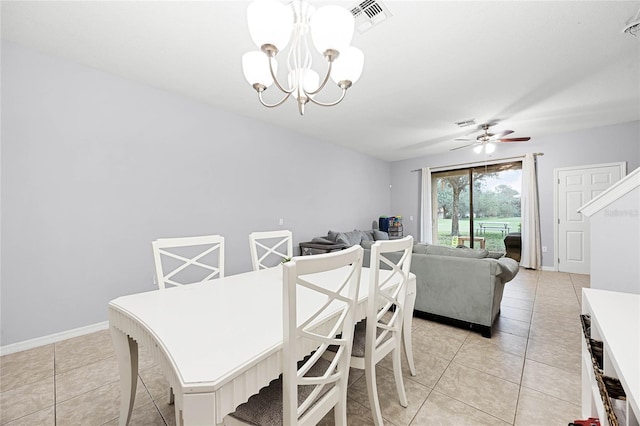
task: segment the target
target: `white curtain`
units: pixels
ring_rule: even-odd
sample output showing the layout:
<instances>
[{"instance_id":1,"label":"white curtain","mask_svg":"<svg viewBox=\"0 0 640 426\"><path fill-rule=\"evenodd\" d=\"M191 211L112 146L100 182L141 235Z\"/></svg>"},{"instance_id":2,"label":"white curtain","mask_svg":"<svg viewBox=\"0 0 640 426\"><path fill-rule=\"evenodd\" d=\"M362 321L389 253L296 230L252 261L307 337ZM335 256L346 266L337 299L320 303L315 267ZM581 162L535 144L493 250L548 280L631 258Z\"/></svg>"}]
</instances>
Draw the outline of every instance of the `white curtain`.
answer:
<instances>
[{"instance_id":1,"label":"white curtain","mask_svg":"<svg viewBox=\"0 0 640 426\"><path fill-rule=\"evenodd\" d=\"M536 157L532 154L526 154L523 161L522 170L521 217L522 222L521 237L522 246L520 266L533 269L539 269L541 266L541 248L540 225L537 184Z\"/></svg>"},{"instance_id":2,"label":"white curtain","mask_svg":"<svg viewBox=\"0 0 640 426\"><path fill-rule=\"evenodd\" d=\"M422 168L421 173L421 197L420 228L420 242L431 244L433 240L432 231L432 201L431 178L431 172L429 168Z\"/></svg>"}]
</instances>

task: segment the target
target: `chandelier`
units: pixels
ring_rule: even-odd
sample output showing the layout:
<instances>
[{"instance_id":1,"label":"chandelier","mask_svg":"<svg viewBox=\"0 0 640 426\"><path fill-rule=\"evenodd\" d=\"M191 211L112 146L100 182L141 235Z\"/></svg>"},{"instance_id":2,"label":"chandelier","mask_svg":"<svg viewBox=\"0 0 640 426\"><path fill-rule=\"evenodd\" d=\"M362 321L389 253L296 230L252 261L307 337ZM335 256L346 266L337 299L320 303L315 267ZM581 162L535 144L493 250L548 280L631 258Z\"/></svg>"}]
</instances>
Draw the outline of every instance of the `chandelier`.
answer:
<instances>
[{"instance_id":1,"label":"chandelier","mask_svg":"<svg viewBox=\"0 0 640 426\"><path fill-rule=\"evenodd\" d=\"M317 9L304 0L295 0L286 5L276 0L256 0L249 5L247 11L247 20L251 38L260 50L246 53L242 58L244 76L257 93L261 104L270 108L279 106L292 96L296 99L300 115L304 115L305 105L309 102L322 106L335 106L344 99L347 89L358 80L362 72L364 61L364 55L362 51L350 45L354 30L354 18L347 9L332 5L323 6ZM335 101L326 103L315 99L316 95L324 89L329 79L333 80L342 91ZM321 81L319 73L312 69L312 52L309 46L309 36L316 49L326 60L326 71ZM277 77L278 63L276 58L280 52L286 53L287 85L280 82ZM267 103L263 97L263 92L273 84L283 95L282 99L274 103ZM288 52L283 51L290 45Z\"/></svg>"}]
</instances>

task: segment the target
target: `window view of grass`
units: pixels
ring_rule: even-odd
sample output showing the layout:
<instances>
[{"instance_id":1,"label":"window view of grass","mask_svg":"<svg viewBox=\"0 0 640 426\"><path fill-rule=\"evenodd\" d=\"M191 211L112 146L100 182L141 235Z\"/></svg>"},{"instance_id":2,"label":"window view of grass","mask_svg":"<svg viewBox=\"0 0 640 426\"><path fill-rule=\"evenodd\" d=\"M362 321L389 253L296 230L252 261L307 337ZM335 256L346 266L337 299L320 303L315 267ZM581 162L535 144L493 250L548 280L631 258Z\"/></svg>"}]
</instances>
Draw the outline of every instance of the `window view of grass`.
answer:
<instances>
[{"instance_id":1,"label":"window view of grass","mask_svg":"<svg viewBox=\"0 0 640 426\"><path fill-rule=\"evenodd\" d=\"M485 238L485 246L486 250L503 252L505 251L504 240L506 233L514 232L520 232L521 218L519 217L496 218L498 217L484 218L475 218L474 223L476 228L475 233L476 237L480 237ZM458 236L451 236L451 219L438 219L438 227L437 244L456 247L459 243ZM506 223L508 228L506 232L496 228L480 229L478 225L482 223ZM469 230L469 218L459 220L460 230ZM477 240L474 244L475 248L480 248L480 244ZM459 233L462 235L469 235L468 231ZM464 245L469 246L468 240Z\"/></svg>"},{"instance_id":2,"label":"window view of grass","mask_svg":"<svg viewBox=\"0 0 640 426\"><path fill-rule=\"evenodd\" d=\"M433 230L437 237L437 244L452 246L462 245L471 246L470 235L474 235L473 248L485 248L491 251L505 252L504 239L507 234L521 231L521 202L520 198L521 180L521 163L516 163L505 163L491 166L447 171L432 174L433 192L437 201L437 222L437 230ZM474 218L471 226L470 217Z\"/></svg>"}]
</instances>

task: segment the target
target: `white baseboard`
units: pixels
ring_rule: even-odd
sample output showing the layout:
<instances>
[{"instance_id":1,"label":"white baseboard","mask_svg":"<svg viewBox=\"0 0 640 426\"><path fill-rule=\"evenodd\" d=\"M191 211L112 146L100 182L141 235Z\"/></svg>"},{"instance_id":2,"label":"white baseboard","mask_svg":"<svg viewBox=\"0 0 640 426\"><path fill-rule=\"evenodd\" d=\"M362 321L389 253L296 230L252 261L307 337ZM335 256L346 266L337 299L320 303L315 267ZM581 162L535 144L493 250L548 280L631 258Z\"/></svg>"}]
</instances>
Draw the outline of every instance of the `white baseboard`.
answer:
<instances>
[{"instance_id":1,"label":"white baseboard","mask_svg":"<svg viewBox=\"0 0 640 426\"><path fill-rule=\"evenodd\" d=\"M107 329L109 328L109 324L108 320L103 322L94 324L87 326L61 332L8 345L2 346L0 348L0 356L34 348L54 343L71 338L80 336Z\"/></svg>"},{"instance_id":2,"label":"white baseboard","mask_svg":"<svg viewBox=\"0 0 640 426\"><path fill-rule=\"evenodd\" d=\"M542 266L542 271L549 271L554 272L558 270L555 267L551 266Z\"/></svg>"}]
</instances>

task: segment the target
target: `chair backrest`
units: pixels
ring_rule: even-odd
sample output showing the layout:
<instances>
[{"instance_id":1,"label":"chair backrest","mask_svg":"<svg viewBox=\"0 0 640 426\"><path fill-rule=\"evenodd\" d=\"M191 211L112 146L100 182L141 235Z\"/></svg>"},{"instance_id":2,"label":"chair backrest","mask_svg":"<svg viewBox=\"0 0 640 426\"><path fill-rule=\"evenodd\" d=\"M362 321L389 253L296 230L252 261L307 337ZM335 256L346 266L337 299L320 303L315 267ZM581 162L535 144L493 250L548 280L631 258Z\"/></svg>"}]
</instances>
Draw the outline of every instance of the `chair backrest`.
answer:
<instances>
[{"instance_id":1,"label":"chair backrest","mask_svg":"<svg viewBox=\"0 0 640 426\"><path fill-rule=\"evenodd\" d=\"M283 368L283 419L285 425L304 424L317 424L338 402L344 411L343 417L346 422L346 396L351 350L352 345L363 252L359 245L342 251L318 255L296 257L283 265L283 323L284 327ZM333 361L326 361L322 356L330 345L339 346ZM299 387L305 387L307 397L298 404ZM320 327L316 325L330 313L332 318ZM298 362L311 352L304 362Z\"/></svg>"},{"instance_id":2,"label":"chair backrest","mask_svg":"<svg viewBox=\"0 0 640 426\"><path fill-rule=\"evenodd\" d=\"M197 283L224 277L224 237L217 235L159 239L152 242L157 283L160 289L164 289L167 285L174 286Z\"/></svg>"},{"instance_id":3,"label":"chair backrest","mask_svg":"<svg viewBox=\"0 0 640 426\"><path fill-rule=\"evenodd\" d=\"M285 259L290 259L293 255L293 250L292 233L287 230L280 230L276 231L254 232L249 235L252 264L254 271L277 266Z\"/></svg>"},{"instance_id":4,"label":"chair backrest","mask_svg":"<svg viewBox=\"0 0 640 426\"><path fill-rule=\"evenodd\" d=\"M371 247L369 293L367 309L367 320L365 356L370 355L381 345L387 342L390 337L400 338L402 330L407 285L410 272L413 244L413 237L409 236L396 240L378 240Z\"/></svg>"}]
</instances>

